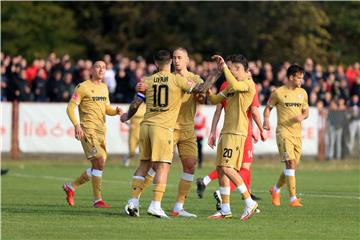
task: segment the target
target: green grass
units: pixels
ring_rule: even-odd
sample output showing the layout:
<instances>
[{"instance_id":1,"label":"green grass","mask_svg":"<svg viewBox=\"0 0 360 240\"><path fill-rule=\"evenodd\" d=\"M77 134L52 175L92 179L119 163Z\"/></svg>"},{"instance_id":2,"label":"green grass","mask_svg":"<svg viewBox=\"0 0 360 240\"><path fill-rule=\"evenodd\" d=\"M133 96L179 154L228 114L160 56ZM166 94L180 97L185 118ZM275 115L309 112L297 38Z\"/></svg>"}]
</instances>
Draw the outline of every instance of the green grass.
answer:
<instances>
[{"instance_id":1,"label":"green grass","mask_svg":"<svg viewBox=\"0 0 360 240\"><path fill-rule=\"evenodd\" d=\"M64 181L78 176L88 165L87 161L43 160L44 161L24 159L20 161L2 161L3 167L11 169L7 176L1 176L2 193L2 201L1 205L2 215L1 229L2 239L360 239L360 202L359 161L345 161L316 163L312 161L303 162L297 173L297 188L305 206L301 208L291 208L287 206L286 189L282 194L282 207L272 207L267 190L276 180L282 168L280 162L257 160L254 165L252 186L254 194L263 198L259 203L261 212L245 222L239 220L243 205L238 192L233 193L231 199L233 218L224 220L210 220L206 218L215 212L212 192L217 188L217 182L210 184L203 199L197 199L195 192L195 184L186 204L186 209L197 214L198 219L189 219L173 218L169 220L158 219L145 215L151 196L151 189L147 189L141 199L141 217L132 219L123 214L123 207L130 195L130 182L135 166L124 168L116 161L109 161L104 175L103 192L104 200L114 207L110 209L92 209L92 197L91 184L84 185L76 193L76 206L72 208L67 205L61 187ZM171 171L168 186L162 206L169 213L173 205L177 190L177 184L181 171L179 164L175 163ZM214 167L209 163L201 170L197 171L196 176L203 176Z\"/></svg>"}]
</instances>

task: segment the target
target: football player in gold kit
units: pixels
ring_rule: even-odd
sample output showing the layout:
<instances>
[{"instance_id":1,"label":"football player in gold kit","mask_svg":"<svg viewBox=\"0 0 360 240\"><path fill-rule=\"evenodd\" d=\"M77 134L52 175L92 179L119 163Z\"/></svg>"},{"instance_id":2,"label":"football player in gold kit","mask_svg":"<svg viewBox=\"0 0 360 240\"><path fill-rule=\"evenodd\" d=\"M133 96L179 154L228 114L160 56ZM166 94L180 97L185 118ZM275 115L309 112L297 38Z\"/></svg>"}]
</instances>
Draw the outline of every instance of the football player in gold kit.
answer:
<instances>
[{"instance_id":1,"label":"football player in gold kit","mask_svg":"<svg viewBox=\"0 0 360 240\"><path fill-rule=\"evenodd\" d=\"M173 156L174 132L182 101L185 92L191 93L192 92L198 93L206 91L210 87L213 82L202 83L191 78L185 78L179 74L174 74L170 72L171 65L171 57L164 52L158 52L157 56L161 53L162 58L155 57L155 62L159 69L159 72L145 79L145 85L146 87L145 96L138 92L137 96L130 106L129 111L121 117L122 121L128 120L136 111L137 107L141 101L146 101L146 111L143 122L141 123L140 144L140 165L133 177L132 192L132 196L125 208L125 212L131 216L139 216L139 197L143 190L151 181L149 178L145 179L145 176L151 174L147 172L153 167L154 171L152 174L154 176L153 200L148 209L148 214L158 217L167 217L160 204L166 186L167 176ZM145 129L147 125L151 128L158 127L156 135L145 136L147 130ZM163 75L166 77L166 81L157 78ZM183 181L191 182L189 178ZM155 139L159 139L157 145Z\"/></svg>"},{"instance_id":2,"label":"football player in gold kit","mask_svg":"<svg viewBox=\"0 0 360 240\"><path fill-rule=\"evenodd\" d=\"M220 192L222 199L221 209L208 218L227 218L232 216L230 206L230 179L242 195L245 203L245 207L241 217L243 221L248 219L254 213L258 206L257 202L252 199L242 178L238 173L242 163L244 146L248 131L248 122L247 111L249 108L256 92L255 85L248 71L248 63L245 57L241 55L230 55L226 64L224 60L221 56L216 55L212 57L217 61L219 70L223 71L226 79L229 85L217 95L211 95L210 91L209 99L212 104L217 104L227 98L227 110L225 113L224 125L221 132L217 149L217 156L216 163L219 176Z\"/></svg>"},{"instance_id":3,"label":"football player in gold kit","mask_svg":"<svg viewBox=\"0 0 360 240\"><path fill-rule=\"evenodd\" d=\"M309 114L308 103L308 97L306 91L301 86L304 75L304 69L297 65L291 65L287 71L287 77L288 79L284 86L280 87L273 92L270 97L264 112L264 129L270 130L270 124L269 120L270 112L273 107L276 107L277 111L277 123L276 136L278 148L281 160L285 162L285 169L281 174L277 182L269 191L272 197L272 204L275 206L280 206L280 189L286 182L290 196L290 201L289 205L295 207L302 207L301 200L297 198L296 193L295 174L295 170L300 161L302 148L301 133L301 122L307 118Z\"/></svg>"},{"instance_id":4,"label":"football player in gold kit","mask_svg":"<svg viewBox=\"0 0 360 240\"><path fill-rule=\"evenodd\" d=\"M70 206L74 206L74 198L75 190L83 184L87 182L91 179L92 180L94 199L93 207L104 208L110 208L102 199L101 193L102 179L103 172L107 155L106 151L105 136L106 129L105 122L105 115L113 116L123 114L120 108L115 109L110 105L109 96L107 85L103 81L106 68L104 61L98 61L93 64L91 79L83 82L77 86L67 107L67 113L75 129L75 136L77 140L80 140L87 159L91 161L92 166L85 171L76 180L64 184L63 188L67 196L67 201ZM78 106L80 118L80 123L78 120L73 109Z\"/></svg>"},{"instance_id":5,"label":"football player in gold kit","mask_svg":"<svg viewBox=\"0 0 360 240\"><path fill-rule=\"evenodd\" d=\"M190 94L188 93L183 96L179 115L178 116L174 132L174 145L178 146L178 151L183 167L183 173L179 182L178 193L174 207L171 215L174 217L178 216L185 217L196 217L196 215L185 211L183 206L191 188L194 176L198 153L197 146L196 137L194 129L194 120L197 102L202 98L204 98L204 94ZM181 47L174 49L173 56L173 62L175 69L175 73L187 78L197 84L205 82L199 76L187 70L187 66L189 62L189 58L187 50ZM145 177L145 182L143 190L151 183L155 173L151 168ZM215 81L219 76L212 76L211 81ZM146 89L140 88L143 92Z\"/></svg>"}]
</instances>

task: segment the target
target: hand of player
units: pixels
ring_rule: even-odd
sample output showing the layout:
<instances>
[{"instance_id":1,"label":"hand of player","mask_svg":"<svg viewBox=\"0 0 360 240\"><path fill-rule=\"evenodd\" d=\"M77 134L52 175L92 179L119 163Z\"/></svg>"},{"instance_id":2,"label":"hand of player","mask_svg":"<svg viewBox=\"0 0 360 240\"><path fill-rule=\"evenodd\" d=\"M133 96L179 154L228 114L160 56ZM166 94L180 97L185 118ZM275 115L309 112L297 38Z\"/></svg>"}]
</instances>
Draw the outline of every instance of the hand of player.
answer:
<instances>
[{"instance_id":1,"label":"hand of player","mask_svg":"<svg viewBox=\"0 0 360 240\"><path fill-rule=\"evenodd\" d=\"M249 69L246 73L247 75L247 79L252 79L252 75L250 70Z\"/></svg>"},{"instance_id":2,"label":"hand of player","mask_svg":"<svg viewBox=\"0 0 360 240\"><path fill-rule=\"evenodd\" d=\"M267 140L267 135L266 131L263 131L260 133L261 139L263 142Z\"/></svg>"},{"instance_id":3,"label":"hand of player","mask_svg":"<svg viewBox=\"0 0 360 240\"><path fill-rule=\"evenodd\" d=\"M75 138L78 140L82 140L84 138L84 134L82 129L80 125L76 125L75 128Z\"/></svg>"},{"instance_id":4,"label":"hand of player","mask_svg":"<svg viewBox=\"0 0 360 240\"><path fill-rule=\"evenodd\" d=\"M123 113L120 117L121 122L124 123L128 120L128 114L127 113Z\"/></svg>"},{"instance_id":5,"label":"hand of player","mask_svg":"<svg viewBox=\"0 0 360 240\"><path fill-rule=\"evenodd\" d=\"M255 143L257 143L259 139L257 135L253 130L252 133L252 137Z\"/></svg>"},{"instance_id":6,"label":"hand of player","mask_svg":"<svg viewBox=\"0 0 360 240\"><path fill-rule=\"evenodd\" d=\"M116 110L117 114L121 116L123 113L123 111L120 107L116 107Z\"/></svg>"},{"instance_id":7,"label":"hand of player","mask_svg":"<svg viewBox=\"0 0 360 240\"><path fill-rule=\"evenodd\" d=\"M196 101L201 104L204 104L205 102L205 94L203 93L196 93L195 96Z\"/></svg>"},{"instance_id":8,"label":"hand of player","mask_svg":"<svg viewBox=\"0 0 360 240\"><path fill-rule=\"evenodd\" d=\"M269 132L270 128L270 123L268 119L264 119L263 125L263 129L266 130L268 130Z\"/></svg>"},{"instance_id":9,"label":"hand of player","mask_svg":"<svg viewBox=\"0 0 360 240\"><path fill-rule=\"evenodd\" d=\"M212 95L212 93L211 89L208 89L206 92L207 97L208 96Z\"/></svg>"},{"instance_id":10,"label":"hand of player","mask_svg":"<svg viewBox=\"0 0 360 240\"><path fill-rule=\"evenodd\" d=\"M295 122L302 122L304 120L304 116L302 114L294 117Z\"/></svg>"},{"instance_id":11,"label":"hand of player","mask_svg":"<svg viewBox=\"0 0 360 240\"><path fill-rule=\"evenodd\" d=\"M214 148L216 145L216 134L214 133L210 133L210 135L208 139L208 144L210 147L210 148L214 149Z\"/></svg>"},{"instance_id":12,"label":"hand of player","mask_svg":"<svg viewBox=\"0 0 360 240\"><path fill-rule=\"evenodd\" d=\"M215 62L216 60L217 66L218 64L218 68L220 71L224 71L223 70L226 65L226 64L223 58L219 55L213 55L212 58Z\"/></svg>"},{"instance_id":13,"label":"hand of player","mask_svg":"<svg viewBox=\"0 0 360 240\"><path fill-rule=\"evenodd\" d=\"M136 92L145 92L146 90L146 86L144 82L138 82L135 88Z\"/></svg>"}]
</instances>

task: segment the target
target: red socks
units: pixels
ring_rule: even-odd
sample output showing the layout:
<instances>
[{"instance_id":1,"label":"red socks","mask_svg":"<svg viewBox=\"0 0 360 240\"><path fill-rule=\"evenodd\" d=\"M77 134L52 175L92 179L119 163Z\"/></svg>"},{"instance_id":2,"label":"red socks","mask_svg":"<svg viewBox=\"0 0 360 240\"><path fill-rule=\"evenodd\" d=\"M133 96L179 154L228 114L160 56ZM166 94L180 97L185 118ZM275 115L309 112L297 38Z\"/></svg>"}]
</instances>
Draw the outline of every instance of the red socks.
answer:
<instances>
[{"instance_id":1,"label":"red socks","mask_svg":"<svg viewBox=\"0 0 360 240\"><path fill-rule=\"evenodd\" d=\"M251 171L245 168L241 168L239 172L239 173L243 180L249 192L251 193L250 185L251 177Z\"/></svg>"},{"instance_id":2,"label":"red socks","mask_svg":"<svg viewBox=\"0 0 360 240\"><path fill-rule=\"evenodd\" d=\"M212 172L208 174L208 177L212 180L218 179L218 174L217 170L213 170Z\"/></svg>"}]
</instances>

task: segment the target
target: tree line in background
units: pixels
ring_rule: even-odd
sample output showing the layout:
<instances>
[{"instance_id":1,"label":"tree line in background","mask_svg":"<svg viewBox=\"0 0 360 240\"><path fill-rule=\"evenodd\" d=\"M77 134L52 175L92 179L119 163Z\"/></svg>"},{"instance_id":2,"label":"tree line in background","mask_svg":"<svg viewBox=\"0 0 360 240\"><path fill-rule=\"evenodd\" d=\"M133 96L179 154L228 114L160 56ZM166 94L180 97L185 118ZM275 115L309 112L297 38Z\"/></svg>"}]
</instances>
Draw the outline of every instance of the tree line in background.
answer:
<instances>
[{"instance_id":1,"label":"tree line in background","mask_svg":"<svg viewBox=\"0 0 360 240\"><path fill-rule=\"evenodd\" d=\"M350 64L359 60L360 46L360 2L1 2L1 46L3 52L14 55L20 54L29 59L46 56L53 51L59 54L69 54L74 58L98 58L107 53L114 54L120 52L131 57L141 55L150 60L153 52L159 49L180 46L188 48L194 58L199 61L206 59L213 53L227 54L237 52L245 54L249 59L260 59L271 62L276 65L286 60L303 63L306 57L311 57L322 64L333 63Z\"/></svg>"}]
</instances>

